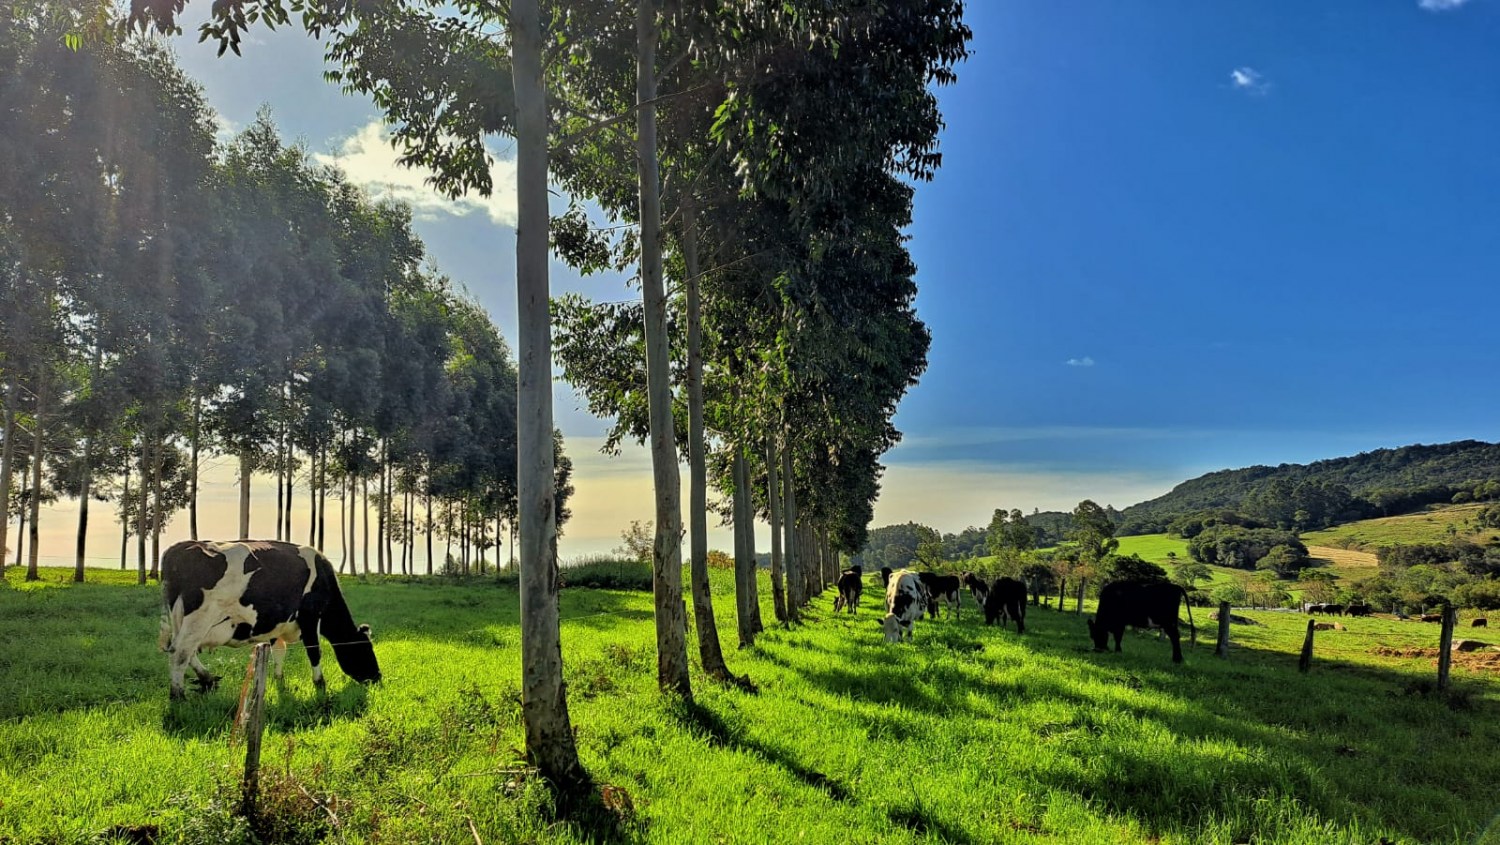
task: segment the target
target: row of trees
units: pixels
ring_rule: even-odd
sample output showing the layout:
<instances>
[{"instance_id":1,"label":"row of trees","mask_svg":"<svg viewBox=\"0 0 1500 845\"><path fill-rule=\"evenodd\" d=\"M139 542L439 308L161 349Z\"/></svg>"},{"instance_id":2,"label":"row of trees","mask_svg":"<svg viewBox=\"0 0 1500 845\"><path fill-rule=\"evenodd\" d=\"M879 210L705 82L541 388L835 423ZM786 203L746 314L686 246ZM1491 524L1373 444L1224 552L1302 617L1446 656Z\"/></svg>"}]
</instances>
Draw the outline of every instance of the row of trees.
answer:
<instances>
[{"instance_id":1,"label":"row of trees","mask_svg":"<svg viewBox=\"0 0 1500 845\"><path fill-rule=\"evenodd\" d=\"M523 708L529 754L545 776L565 791L583 784L561 680L554 511L551 494L550 330L547 309L547 244L585 271L614 263L639 268L640 308L560 302L560 360L595 412L617 419L617 435L650 442L656 501L654 558L659 684L682 698L691 696L681 584L679 448L689 453L692 588L702 664L710 675L728 677L709 603L705 528L709 479L726 491L736 531L737 608L741 643L757 631L751 524L758 513L770 518L776 615L790 623L811 594L836 575L835 551L862 547L880 472L879 457L899 436L889 422L897 401L924 366L928 335L913 311L914 271L901 231L910 221L913 179L928 179L938 165L939 115L931 84L949 82L969 40L959 0L870 5L859 0L713 5L514 0L505 7L463 0L450 6L325 0L297 5L308 28L326 39L333 78L384 108L407 163L431 169L437 187L455 192L491 190L484 139L498 132L518 139L519 428ZM203 33L235 51L249 22L287 22L289 8L278 0L220 1ZM592 228L581 210L548 225L548 174L573 195L592 198L619 224L615 238ZM134 0L133 17L169 29L182 0Z\"/></svg>"},{"instance_id":2,"label":"row of trees","mask_svg":"<svg viewBox=\"0 0 1500 845\"><path fill-rule=\"evenodd\" d=\"M256 472L275 478L275 537L340 548L349 566L362 545L364 569L382 572L413 571L424 540L429 573L437 557L433 535L458 544L460 566L497 541L516 519L515 364L489 317L428 265L405 206L372 202L337 172L313 163L304 149L283 144L267 114L225 145L216 143L210 114L196 85L180 73L165 50L143 38L116 40L95 26L93 3L39 2L19 4L0 25L0 114L0 276L0 411L0 548L16 504L28 532L28 578L37 577L39 504L60 496L79 500L75 579L83 580L90 503L114 501L124 543L134 535L139 578L154 575L163 527L184 508L191 537L199 536L198 478L207 461L234 460L241 480L238 537L250 536L250 479ZM555 477L558 517L565 519L569 464L561 458ZM89 32L88 47L79 50L58 32Z\"/></svg>"}]
</instances>

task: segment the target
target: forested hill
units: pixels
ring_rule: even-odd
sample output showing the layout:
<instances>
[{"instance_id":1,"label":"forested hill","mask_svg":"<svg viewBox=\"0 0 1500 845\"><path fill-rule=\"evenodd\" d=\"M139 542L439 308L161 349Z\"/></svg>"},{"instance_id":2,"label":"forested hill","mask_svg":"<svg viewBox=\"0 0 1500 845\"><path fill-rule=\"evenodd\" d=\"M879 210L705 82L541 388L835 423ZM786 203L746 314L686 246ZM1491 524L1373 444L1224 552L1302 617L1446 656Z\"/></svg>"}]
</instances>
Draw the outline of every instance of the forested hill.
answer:
<instances>
[{"instance_id":1,"label":"forested hill","mask_svg":"<svg viewBox=\"0 0 1500 845\"><path fill-rule=\"evenodd\" d=\"M1500 497L1500 444L1469 440L1435 445L1414 445L1374 451L1302 465L1257 466L1213 472L1182 483L1163 496L1124 509L1120 534L1150 533L1165 530L1174 519L1193 512L1214 509L1259 510L1261 505L1295 506L1298 489L1326 500L1330 495L1345 500L1337 505L1346 512L1326 514L1336 521L1402 512L1436 502Z\"/></svg>"}]
</instances>

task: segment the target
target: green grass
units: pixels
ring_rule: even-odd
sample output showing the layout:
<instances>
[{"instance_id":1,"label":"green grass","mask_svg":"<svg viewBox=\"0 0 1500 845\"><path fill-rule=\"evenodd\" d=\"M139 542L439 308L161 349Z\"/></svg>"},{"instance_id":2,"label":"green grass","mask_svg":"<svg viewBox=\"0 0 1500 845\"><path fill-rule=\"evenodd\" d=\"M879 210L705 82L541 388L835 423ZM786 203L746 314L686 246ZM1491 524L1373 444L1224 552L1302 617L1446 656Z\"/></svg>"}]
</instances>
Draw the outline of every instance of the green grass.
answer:
<instances>
[{"instance_id":1,"label":"green grass","mask_svg":"<svg viewBox=\"0 0 1500 845\"><path fill-rule=\"evenodd\" d=\"M858 617L830 615L831 593L816 599L804 626L766 632L753 650L728 652L731 668L752 678L757 691L715 686L695 670L696 703L686 704L655 691L651 596L637 592L567 589L561 597L568 692L583 762L611 791L614 824L586 829L550 819L545 791L515 772L521 742L516 592L493 582L390 583L347 578L345 588L357 619L372 622L386 680L375 688L354 687L333 667L327 701L315 697L302 656L289 656L285 683L270 690L265 762L268 799L286 841L473 843L470 822L485 842L856 842L1339 843L1475 841L1494 814L1500 777L1500 686L1493 676L1455 668L1456 698L1430 695L1431 659L1374 655L1375 646L1431 647L1437 626L1372 619L1345 620L1350 631L1321 633L1312 674L1293 669L1306 617L1274 612L1246 614L1264 624L1235 630L1237 647L1228 662L1191 648L1184 666L1170 664L1166 643L1130 634L1123 654L1089 652L1082 617L1033 608L1025 636L981 625L969 606L962 621L920 622L913 644L884 645L872 588ZM242 752L228 743L230 712L247 653L220 649L205 658L226 684L178 705L167 703L165 657L156 651L157 590L114 584L17 589L0 588L0 843L91 843L108 831L156 825L162 842L225 842L234 831L227 807ZM733 634L729 573L713 573L722 633Z\"/></svg>"},{"instance_id":2,"label":"green grass","mask_svg":"<svg viewBox=\"0 0 1500 845\"><path fill-rule=\"evenodd\" d=\"M1434 510L1355 522L1301 535L1305 544L1375 551L1378 547L1402 544L1442 543L1457 537L1483 544L1500 537L1500 530L1479 528L1476 519L1480 511L1487 507L1483 502L1445 507ZM1456 533L1449 534L1450 525Z\"/></svg>"}]
</instances>

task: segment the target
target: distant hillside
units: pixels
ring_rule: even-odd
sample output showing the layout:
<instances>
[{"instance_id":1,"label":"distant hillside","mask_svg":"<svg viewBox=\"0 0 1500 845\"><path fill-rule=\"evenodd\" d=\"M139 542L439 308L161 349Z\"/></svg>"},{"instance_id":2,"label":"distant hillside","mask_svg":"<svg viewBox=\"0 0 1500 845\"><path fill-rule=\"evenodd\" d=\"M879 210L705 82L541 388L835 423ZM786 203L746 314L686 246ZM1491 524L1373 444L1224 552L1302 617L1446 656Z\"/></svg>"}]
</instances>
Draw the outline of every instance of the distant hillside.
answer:
<instances>
[{"instance_id":1,"label":"distant hillside","mask_svg":"<svg viewBox=\"0 0 1500 845\"><path fill-rule=\"evenodd\" d=\"M1469 440L1437 445L1415 445L1379 450L1306 464L1286 464L1217 471L1182 483L1165 495L1124 509L1120 532L1126 535L1164 531L1173 519L1198 511L1219 509L1240 510L1275 491L1278 499L1299 486L1322 489L1345 488L1352 499L1340 503L1339 521L1404 512L1437 502L1464 501L1471 498L1491 499L1500 495L1500 444Z\"/></svg>"}]
</instances>

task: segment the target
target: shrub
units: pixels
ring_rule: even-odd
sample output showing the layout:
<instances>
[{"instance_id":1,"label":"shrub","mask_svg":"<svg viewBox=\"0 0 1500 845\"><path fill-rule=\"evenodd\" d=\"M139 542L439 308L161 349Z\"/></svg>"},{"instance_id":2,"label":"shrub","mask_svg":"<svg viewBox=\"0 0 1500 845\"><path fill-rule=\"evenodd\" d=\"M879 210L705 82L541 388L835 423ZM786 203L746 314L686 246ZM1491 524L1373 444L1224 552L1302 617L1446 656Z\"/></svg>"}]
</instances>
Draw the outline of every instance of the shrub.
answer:
<instances>
[{"instance_id":1,"label":"shrub","mask_svg":"<svg viewBox=\"0 0 1500 845\"><path fill-rule=\"evenodd\" d=\"M651 564L622 558L598 557L563 566L560 571L561 588L581 588L649 591L653 590Z\"/></svg>"}]
</instances>

